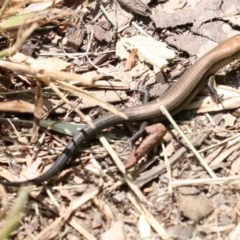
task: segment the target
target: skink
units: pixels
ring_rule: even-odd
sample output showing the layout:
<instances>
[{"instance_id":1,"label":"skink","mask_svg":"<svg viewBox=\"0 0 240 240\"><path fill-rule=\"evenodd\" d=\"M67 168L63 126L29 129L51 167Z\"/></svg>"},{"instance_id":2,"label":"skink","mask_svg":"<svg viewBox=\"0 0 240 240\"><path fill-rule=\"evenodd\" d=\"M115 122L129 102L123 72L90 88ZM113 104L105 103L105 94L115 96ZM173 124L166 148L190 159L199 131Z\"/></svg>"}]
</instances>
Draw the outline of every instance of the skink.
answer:
<instances>
[{"instance_id":1,"label":"skink","mask_svg":"<svg viewBox=\"0 0 240 240\"><path fill-rule=\"evenodd\" d=\"M132 122L160 118L165 118L159 108L158 100L160 100L172 115L173 115L181 111L196 95L204 86L207 82L208 78L224 66L237 59L240 58L240 35L237 35L223 42L214 48L202 57L190 68L189 68L173 86L161 96L157 99L142 105L124 109L123 111L129 119L124 119L111 113L108 113L98 118L94 122L95 128L93 129L87 126L75 134L64 150L51 167L51 168L38 177L30 180L19 182L0 182L2 184L6 186L18 186L30 183L38 185L52 177L64 168L64 167L80 145L85 142L94 135L104 129L118 124L122 124L126 122Z\"/></svg>"}]
</instances>

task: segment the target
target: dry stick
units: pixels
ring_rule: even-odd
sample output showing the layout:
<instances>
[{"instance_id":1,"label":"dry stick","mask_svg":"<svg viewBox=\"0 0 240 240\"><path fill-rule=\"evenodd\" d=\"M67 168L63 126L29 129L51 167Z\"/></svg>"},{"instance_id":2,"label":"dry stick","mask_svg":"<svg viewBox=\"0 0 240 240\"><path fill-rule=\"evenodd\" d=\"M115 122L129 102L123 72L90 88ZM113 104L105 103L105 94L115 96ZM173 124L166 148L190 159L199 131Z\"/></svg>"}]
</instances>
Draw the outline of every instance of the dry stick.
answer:
<instances>
[{"instance_id":1,"label":"dry stick","mask_svg":"<svg viewBox=\"0 0 240 240\"><path fill-rule=\"evenodd\" d=\"M164 143L162 142L161 146L162 144L162 146L164 158L165 163L167 171L168 179L169 177L168 190L169 194L172 194L172 184L171 173L171 169L169 161L166 153L166 149Z\"/></svg>"},{"instance_id":2,"label":"dry stick","mask_svg":"<svg viewBox=\"0 0 240 240\"><path fill-rule=\"evenodd\" d=\"M97 66L92 62L88 55L89 49L90 49L93 38L93 31L92 29L89 35L88 44L86 52L86 57L90 64L92 66L96 69L101 73L107 76L108 74Z\"/></svg>"},{"instance_id":3,"label":"dry stick","mask_svg":"<svg viewBox=\"0 0 240 240\"><path fill-rule=\"evenodd\" d=\"M3 185L0 185L0 189L1 199L2 197L1 202L1 206L0 217L0 221L2 221L6 215L6 214L8 210L8 204L9 202L8 195Z\"/></svg>"},{"instance_id":4,"label":"dry stick","mask_svg":"<svg viewBox=\"0 0 240 240\"><path fill-rule=\"evenodd\" d=\"M18 193L18 196L14 204L11 209L10 213L9 213L4 225L1 229L0 234L0 239L8 239L8 238L12 232L16 229L23 214L22 213L24 207L27 201L29 193L29 187L27 186L23 187L21 187Z\"/></svg>"},{"instance_id":5,"label":"dry stick","mask_svg":"<svg viewBox=\"0 0 240 240\"><path fill-rule=\"evenodd\" d=\"M93 68L94 67L98 71L105 76L110 76L114 78L115 78L114 74L111 74L104 71L94 64L89 57L88 54L92 41L93 37L93 30L91 30L91 33L89 35L89 41L88 46L86 52L86 57L89 62Z\"/></svg>"},{"instance_id":6,"label":"dry stick","mask_svg":"<svg viewBox=\"0 0 240 240\"><path fill-rule=\"evenodd\" d=\"M130 174L127 173L124 165L120 159L119 158L115 151L113 150L111 146L106 139L106 138L100 135L99 139L102 144L108 152L109 154L112 158L114 162L117 166L119 170L120 170L124 177L124 179L128 185L131 189L136 195L140 200L141 201L147 203L147 201L145 197L140 190L133 182L133 180Z\"/></svg>"},{"instance_id":7,"label":"dry stick","mask_svg":"<svg viewBox=\"0 0 240 240\"><path fill-rule=\"evenodd\" d=\"M233 141L234 143L239 141L240 139L240 133L239 133L220 142L205 148L198 151L200 153L207 152L209 150L220 146L223 145L228 144L226 143L230 142L229 146L233 145L234 144L230 141ZM194 154L190 154L188 156L190 157Z\"/></svg>"},{"instance_id":8,"label":"dry stick","mask_svg":"<svg viewBox=\"0 0 240 240\"><path fill-rule=\"evenodd\" d=\"M95 17L92 21L93 22L97 22L97 21L103 14L103 10L102 12L101 7L100 8L100 9L98 13L97 13ZM99 6L102 6L101 5L100 1L101 0L97 0L97 5ZM108 4L105 9L107 10L109 8L110 4Z\"/></svg>"},{"instance_id":9,"label":"dry stick","mask_svg":"<svg viewBox=\"0 0 240 240\"><path fill-rule=\"evenodd\" d=\"M15 72L22 74L31 74L33 78L34 77L37 77L38 74L45 75L53 79L73 80L78 81L78 84L83 87L88 87L93 86L94 82L99 79L103 77L102 75L94 77L88 77L77 74L73 74L68 72L58 71L47 69L43 69L43 68L31 65L26 65L0 60L0 66L3 67L7 68Z\"/></svg>"},{"instance_id":10,"label":"dry stick","mask_svg":"<svg viewBox=\"0 0 240 240\"><path fill-rule=\"evenodd\" d=\"M56 0L53 0L52 2L52 6L50 7L54 7L56 3Z\"/></svg>"},{"instance_id":11,"label":"dry stick","mask_svg":"<svg viewBox=\"0 0 240 240\"><path fill-rule=\"evenodd\" d=\"M113 31L112 36L114 45L116 45L117 41L118 26L118 22L117 11L117 4L116 0L114 2L114 7L115 21L115 25L113 27Z\"/></svg>"},{"instance_id":12,"label":"dry stick","mask_svg":"<svg viewBox=\"0 0 240 240\"><path fill-rule=\"evenodd\" d=\"M82 86L92 86L93 82L97 79L97 77L87 78L83 76L66 72L47 70L49 69L44 69L37 67L32 66L28 66L21 64L14 63L1 60L0 61L0 66L22 74L23 73L33 75L31 76L36 77L40 75L44 75L53 79L60 78L60 79L69 80L73 80L78 81L81 85ZM93 101L98 105L109 111L113 112L118 115L126 119L126 115L113 106L100 100L95 98L90 94L88 92L74 86L63 81L58 80L57 82L59 86L60 86L66 90L71 90L75 95L79 96L79 94L81 94L85 97L91 98L91 101Z\"/></svg>"},{"instance_id":13,"label":"dry stick","mask_svg":"<svg viewBox=\"0 0 240 240\"><path fill-rule=\"evenodd\" d=\"M14 45L11 47L0 52L0 58L7 56L13 55L15 52L21 48L28 38L32 33L35 30L43 24L43 22L42 21L38 21L39 19L32 23L28 22L31 21L31 22L35 19L31 18L31 19L29 18L24 21L25 22L21 22L22 24L19 29L17 35L17 39ZM49 10L45 10L46 16L49 12ZM55 15L52 19L57 16Z\"/></svg>"},{"instance_id":14,"label":"dry stick","mask_svg":"<svg viewBox=\"0 0 240 240\"><path fill-rule=\"evenodd\" d=\"M166 171L166 166L165 164L161 164L141 174L140 176L135 179L135 182L138 187L141 187L150 181L158 177L158 176ZM172 165L176 163L182 155L183 156L186 152L186 147L181 147L169 160L169 164Z\"/></svg>"},{"instance_id":15,"label":"dry stick","mask_svg":"<svg viewBox=\"0 0 240 240\"><path fill-rule=\"evenodd\" d=\"M66 56L71 58L72 57L77 57L79 58L84 57L88 54L86 53L40 53L39 56ZM95 56L95 57L106 54L110 53L114 53L117 51L115 50L108 50L110 51L98 52L100 53L88 52L89 57L90 56Z\"/></svg>"},{"instance_id":16,"label":"dry stick","mask_svg":"<svg viewBox=\"0 0 240 240\"><path fill-rule=\"evenodd\" d=\"M204 184L208 185L223 184L239 184L240 180L240 177L238 176L231 176L227 177L219 177L211 179L212 178L204 179L194 179L180 180L176 180L172 182L172 186L175 187L182 185L195 185Z\"/></svg>"},{"instance_id":17,"label":"dry stick","mask_svg":"<svg viewBox=\"0 0 240 240\"><path fill-rule=\"evenodd\" d=\"M99 192L99 190L98 189L94 189L94 190L88 193L86 193L78 199L71 202L70 206L63 211L61 213L59 209L55 212L61 216L59 217L46 228L34 238L34 240L43 239L43 238L46 234L54 229L54 230L58 227L62 225L66 222L67 222L77 231L85 237L85 239L93 240L97 240L82 226L81 226L76 217L71 217L72 214L84 204L96 197Z\"/></svg>"},{"instance_id":18,"label":"dry stick","mask_svg":"<svg viewBox=\"0 0 240 240\"><path fill-rule=\"evenodd\" d=\"M153 179L158 177L158 176L166 171L166 166L163 162L163 164L153 167L149 170L143 173L135 179L135 183L140 187L144 185ZM186 157L187 147L183 146L178 151L174 153L174 155L169 158L169 162L171 166L172 165L176 163L182 156ZM217 124L219 123L221 119L220 116L222 114L215 114L213 118L215 123ZM232 141L237 141L232 139L236 138L234 137L229 138L229 140L231 140L231 144L229 141L229 145L231 145ZM193 153L189 153L188 155L187 153L187 157L189 157L193 155ZM206 138L206 134L205 133L201 135L204 135L204 139ZM207 127L211 124L208 124L206 128L207 129L211 128L209 127ZM219 144L220 145L222 144L220 143L219 143L213 146L215 147ZM194 142L195 140L193 138L193 144L195 147ZM203 151L204 150L199 150L199 153ZM203 138L201 138L201 143L203 140ZM212 148L210 145L210 147L206 149L208 149ZM236 135L239 137L240 135ZM197 136L195 139L198 138Z\"/></svg>"},{"instance_id":19,"label":"dry stick","mask_svg":"<svg viewBox=\"0 0 240 240\"><path fill-rule=\"evenodd\" d=\"M147 221L163 240L170 240L172 239L169 235L165 230L162 225L163 224L159 224L159 223L154 217L146 208L143 204L139 202L139 200L135 198L132 193L128 193L127 196L128 198L131 202L137 209L143 216L144 214L144 216Z\"/></svg>"},{"instance_id":20,"label":"dry stick","mask_svg":"<svg viewBox=\"0 0 240 240\"><path fill-rule=\"evenodd\" d=\"M136 24L138 23L132 22L132 24L140 33L149 38L155 39L154 38L145 32L141 27Z\"/></svg>"},{"instance_id":21,"label":"dry stick","mask_svg":"<svg viewBox=\"0 0 240 240\"><path fill-rule=\"evenodd\" d=\"M108 15L108 14L103 5L101 3L100 8L102 11L107 20L111 23L112 26L115 26L115 24Z\"/></svg>"},{"instance_id":22,"label":"dry stick","mask_svg":"<svg viewBox=\"0 0 240 240\"><path fill-rule=\"evenodd\" d=\"M70 84L68 84L62 81L58 81L59 86L71 92L77 96L79 96L80 92L86 99L88 99L97 105L105 109L106 110L110 111L115 114L125 119L129 118L126 115L126 114L119 110L117 108L110 104L101 100L101 99L94 97L92 97L91 93L88 92L84 90Z\"/></svg>"},{"instance_id":23,"label":"dry stick","mask_svg":"<svg viewBox=\"0 0 240 240\"><path fill-rule=\"evenodd\" d=\"M39 79L52 89L60 98L64 100L67 105L69 106L91 127L94 128L94 125L90 117L83 114L80 110L73 106L73 105L65 96L58 88L49 78L42 75L43 76L38 75Z\"/></svg>"},{"instance_id":24,"label":"dry stick","mask_svg":"<svg viewBox=\"0 0 240 240\"><path fill-rule=\"evenodd\" d=\"M198 159L201 164L209 174L212 178L216 178L216 176L212 170L206 163L199 153L190 142L183 132L181 130L169 113L162 103L158 100L159 107L162 113L166 116L169 121L174 127L178 132L179 134L184 140L189 148L194 154Z\"/></svg>"},{"instance_id":25,"label":"dry stick","mask_svg":"<svg viewBox=\"0 0 240 240\"><path fill-rule=\"evenodd\" d=\"M82 235L83 235L85 239L90 240L97 240L97 238L96 238L89 232L88 231L85 226L81 225L81 221L80 221L79 217L77 217L73 216L69 221L69 225L70 225L77 231Z\"/></svg>"},{"instance_id":26,"label":"dry stick","mask_svg":"<svg viewBox=\"0 0 240 240\"><path fill-rule=\"evenodd\" d=\"M32 23L23 33L22 31L20 36L20 30L18 33L17 39L14 45L11 47L0 52L0 58L2 58L6 56L12 55L20 49L23 45L27 39L32 33L35 30L39 27L39 24L37 23Z\"/></svg>"},{"instance_id":27,"label":"dry stick","mask_svg":"<svg viewBox=\"0 0 240 240\"><path fill-rule=\"evenodd\" d=\"M5 0L0 10L0 20L4 12L8 6L10 2L10 0Z\"/></svg>"},{"instance_id":28,"label":"dry stick","mask_svg":"<svg viewBox=\"0 0 240 240\"><path fill-rule=\"evenodd\" d=\"M34 23L32 25L20 35L20 31L19 31L16 43L10 48L5 50L0 53L2 57L6 55L11 55L15 53L23 44L26 40L31 34L39 25L40 24ZM85 117L79 110L75 108L74 110L92 127L94 127L90 118L89 117ZM57 91L55 86L55 91L60 97L62 96L63 98L63 94L57 89ZM71 103L65 98L65 102L72 107ZM50 82L52 81L47 80L49 86L49 84L53 85L54 84ZM41 81L42 80L47 78L44 77L40 77ZM44 81L46 84L46 80ZM41 72L42 70L38 71Z\"/></svg>"},{"instance_id":29,"label":"dry stick","mask_svg":"<svg viewBox=\"0 0 240 240\"><path fill-rule=\"evenodd\" d=\"M6 61L0 60L0 66L11 70L21 74L23 73L27 74L31 74L33 77L37 77L38 74L45 75L53 79L72 80L74 80L79 81L79 85L82 86L92 86L95 81L102 77L103 76L94 77L96 78L92 77L91 78L77 74L73 74L68 72L49 70L50 69L44 69L40 67L34 66L33 65L27 66L22 64Z\"/></svg>"}]
</instances>

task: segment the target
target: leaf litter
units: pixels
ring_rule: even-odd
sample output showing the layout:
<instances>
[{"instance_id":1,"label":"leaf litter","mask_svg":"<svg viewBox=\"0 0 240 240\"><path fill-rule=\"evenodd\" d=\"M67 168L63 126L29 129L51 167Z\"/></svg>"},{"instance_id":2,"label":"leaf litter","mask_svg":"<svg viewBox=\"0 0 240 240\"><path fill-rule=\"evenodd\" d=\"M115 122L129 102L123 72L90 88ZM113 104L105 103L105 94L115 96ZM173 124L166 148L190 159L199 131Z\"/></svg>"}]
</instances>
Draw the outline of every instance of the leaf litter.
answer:
<instances>
[{"instance_id":1,"label":"leaf litter","mask_svg":"<svg viewBox=\"0 0 240 240\"><path fill-rule=\"evenodd\" d=\"M31 1L11 0L11 8L6 0L2 6L0 24L1 72L0 86L2 100L0 104L2 115L0 119L2 136L0 173L2 178L12 181L22 178L36 177L48 168L64 148L69 139L63 133L71 135L85 123L91 124L91 120L103 114L105 110L121 114L117 109L140 104L139 93L129 93L129 90L135 90L146 73L150 76L146 83L168 87L169 83L157 82L158 74L163 73L166 79L176 69L183 69L187 54L190 56L190 65L214 46L237 33L240 4L236 1L219 0L205 1L161 1L154 3L122 0L118 2L112 1L63 1L59 0ZM129 152L126 141L127 132L119 126L104 134L111 144L100 138L104 148L95 141L80 148L75 160L70 162L69 169L63 172L47 183L45 188L33 188L30 193L30 198L21 219L21 227L10 235L12 239L56 239L61 238L76 239L134 239L145 237L156 239L191 239L194 235L201 239L216 239L220 234L223 239L237 239L238 202L236 194L239 184L239 162L238 125L239 91L233 86L218 86L217 90L222 97L222 105L214 102L211 97L198 97L188 107L206 115L198 116L192 111L183 111L177 118L184 133L198 145L209 166L217 175L217 179L211 179L193 157L189 157L182 143L171 137L165 142L167 154L160 152L160 140L156 140L156 145L147 156L145 151L143 159L127 172L122 162L128 160ZM237 67L237 62L221 71L222 78L231 78L231 74ZM208 112L234 109L227 115L222 112L220 121ZM129 61L126 73L126 59L135 48L137 57ZM3 202L5 212L12 207L13 201L7 205ZM15 195L14 191L1 195L8 195L13 199ZM193 184L197 185L197 191L192 192ZM116 108L105 101L118 104ZM139 177L147 186L140 185ZM52 123L63 122L57 127ZM119 198L119 192L127 193ZM33 232L29 234L29 223ZM179 188L186 185L184 192ZM158 167L164 170L155 172ZM169 160L162 157L168 156Z\"/></svg>"}]
</instances>

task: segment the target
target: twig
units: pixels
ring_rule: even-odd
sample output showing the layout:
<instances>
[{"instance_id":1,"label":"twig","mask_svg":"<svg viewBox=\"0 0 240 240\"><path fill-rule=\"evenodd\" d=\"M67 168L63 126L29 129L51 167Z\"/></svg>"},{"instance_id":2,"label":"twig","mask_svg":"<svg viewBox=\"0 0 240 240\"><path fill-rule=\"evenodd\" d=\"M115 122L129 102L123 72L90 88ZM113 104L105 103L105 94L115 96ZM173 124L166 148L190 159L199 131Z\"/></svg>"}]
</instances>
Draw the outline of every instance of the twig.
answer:
<instances>
[{"instance_id":1,"label":"twig","mask_svg":"<svg viewBox=\"0 0 240 240\"><path fill-rule=\"evenodd\" d=\"M10 3L10 0L5 0L0 10L0 20L4 12Z\"/></svg>"},{"instance_id":2,"label":"twig","mask_svg":"<svg viewBox=\"0 0 240 240\"><path fill-rule=\"evenodd\" d=\"M194 147L185 135L181 130L169 113L163 104L158 100L159 107L162 113L163 113L178 132L179 134L184 140L189 148L194 154L198 159L201 164L209 174L212 178L217 178L212 170L206 163L199 153Z\"/></svg>"},{"instance_id":3,"label":"twig","mask_svg":"<svg viewBox=\"0 0 240 240\"><path fill-rule=\"evenodd\" d=\"M9 236L15 229L19 223L19 221L22 215L22 211L28 198L29 192L29 188L27 187L23 187L25 188L20 188L17 199L16 200L11 210L10 214L8 214L8 217L4 225L1 230L0 235L0 239L8 239Z\"/></svg>"},{"instance_id":4,"label":"twig","mask_svg":"<svg viewBox=\"0 0 240 240\"><path fill-rule=\"evenodd\" d=\"M166 149L164 143L162 142L161 146L162 144L162 146L164 158L165 163L167 171L167 173L169 181L168 186L168 190L169 194L172 194L172 182L171 173L171 169L169 161L166 153Z\"/></svg>"},{"instance_id":5,"label":"twig","mask_svg":"<svg viewBox=\"0 0 240 240\"><path fill-rule=\"evenodd\" d=\"M102 11L107 20L111 23L112 26L115 26L115 24L108 15L108 14L102 4L101 3L100 8Z\"/></svg>"},{"instance_id":6,"label":"twig","mask_svg":"<svg viewBox=\"0 0 240 240\"><path fill-rule=\"evenodd\" d=\"M147 37L152 38L149 34L148 34L139 26L134 22L132 22L132 25L142 34Z\"/></svg>"},{"instance_id":7,"label":"twig","mask_svg":"<svg viewBox=\"0 0 240 240\"><path fill-rule=\"evenodd\" d=\"M108 50L110 51L106 51L97 53L92 52L84 53L40 53L39 56L62 56L71 57L69 58L74 57L85 57L86 55L91 56L97 56L106 54L110 53L114 53L117 51L115 50Z\"/></svg>"},{"instance_id":8,"label":"twig","mask_svg":"<svg viewBox=\"0 0 240 240\"><path fill-rule=\"evenodd\" d=\"M108 152L109 154L112 158L114 162L117 166L119 170L120 170L124 177L124 179L128 185L138 198L141 202L143 202L147 203L147 201L145 197L140 190L134 183L132 178L131 175L126 172L125 167L121 160L119 158L115 151L113 150L108 142L105 137L101 136L99 139L100 141Z\"/></svg>"}]
</instances>

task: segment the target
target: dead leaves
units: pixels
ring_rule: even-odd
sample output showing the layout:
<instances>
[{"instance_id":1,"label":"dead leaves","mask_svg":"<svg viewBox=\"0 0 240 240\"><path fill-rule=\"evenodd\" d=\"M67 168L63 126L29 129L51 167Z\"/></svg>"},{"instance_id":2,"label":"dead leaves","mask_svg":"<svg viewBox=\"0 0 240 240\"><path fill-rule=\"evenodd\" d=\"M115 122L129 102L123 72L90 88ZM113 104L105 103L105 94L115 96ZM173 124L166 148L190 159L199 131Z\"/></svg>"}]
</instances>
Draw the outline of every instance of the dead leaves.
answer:
<instances>
[{"instance_id":1,"label":"dead leaves","mask_svg":"<svg viewBox=\"0 0 240 240\"><path fill-rule=\"evenodd\" d=\"M163 71L168 75L177 64L184 66L185 57L189 54L191 63L195 62L194 56L199 56L207 52L214 45L236 32L239 25L238 16L232 13L239 9L236 1L207 0L197 1L152 1L147 7L139 1L120 1L116 4L108 1L100 1L101 8L97 5L97 1L81 1L81 13L87 13L87 18L74 22L73 17L79 17L78 12L73 12L73 4L70 12L66 11L63 1L55 1L56 5L48 11L44 6L51 6L52 1L39 2L39 5L23 4L23 1L11 0L12 6L4 13L9 19L0 23L1 28L15 35L19 26L35 21L50 25L51 29L38 29L37 36L42 35L46 41L40 42L41 38L29 38L42 46L34 57L18 54L0 61L0 66L13 77L5 92L17 82L21 82L27 91L36 86L36 79L42 83L36 90L37 102L27 100L15 102L8 94L0 104L4 112L11 111L36 113L36 128L25 137L26 141L4 148L6 152L2 151L1 160L4 165L11 163L12 174L1 167L1 176L13 181L18 179L20 174L23 179L38 176L42 166L52 161L62 150L67 140L45 133L40 141L47 150L26 148L31 134L36 136L39 125L47 127L53 124L50 114L63 102L58 99L72 100L73 95L79 97L66 105L61 113L67 112L66 116L57 116L57 120L63 118L80 123L82 118L74 115L71 110L84 106L91 107L96 104L114 112L110 106L102 101L120 101L129 100L125 90L135 89L141 76L147 72L149 76L148 84L154 84L157 78L156 73ZM239 176L239 139L229 139L239 128L237 111L234 117L225 114L220 126L216 127L211 123L219 124L208 115L193 120L188 116L184 118L189 112L180 115L186 121L180 125L184 132L193 137L203 137L198 143L207 147L201 154L209 165L220 177L211 180L215 185L210 186L210 180L204 178L205 173L195 160L187 155L187 151L172 138L166 149L166 157L170 157L169 164L170 174L164 175L166 167L159 150L153 153L157 160L148 155L149 161L144 167L149 169L142 169L139 163L127 173L124 165L115 152L124 144L122 138L111 147L101 140L110 153L111 157L101 148L92 143L93 148L80 148L81 153L77 153L77 164L71 169L61 175L60 184L51 188L46 187L43 191L32 192L32 197L38 199L39 205L46 207L45 212L34 202L34 207L29 203L30 210L41 211L37 217L29 211L29 217L23 220L22 228L18 232L18 238L27 237L20 231L31 224L36 239L47 239L52 237L97 239L152 238L157 234L161 239L170 239L176 236L189 239L211 231L213 240L218 237L216 232L222 234L221 238L227 238L228 232L234 228L236 224L227 224L223 220L224 208L233 213L230 221L236 223L238 219L237 208L237 199L232 190L238 188L238 183L232 188L227 185L221 187L223 177L230 174ZM239 91L231 89L218 90L223 97L224 110L239 106ZM205 113L209 111L222 111L222 106L213 103L210 97L196 100L190 107ZM137 158L146 154L159 139L154 137L157 129L153 129L153 139L146 138L137 151ZM57 131L71 135L80 128L74 124L58 123L51 128ZM180 187L173 189L171 196L167 189L173 186L197 184L199 191L195 194L179 192ZM45 94L46 86L52 87L58 95ZM102 88L99 92L86 92L88 87ZM134 177L135 169L143 180L139 183ZM46 106L49 98L55 99L54 106ZM22 134L15 132L16 143L20 142ZM90 113L93 118L103 113L96 110ZM43 109L48 119L40 122ZM63 36L66 32L69 40L64 46ZM213 198L218 190L222 193L222 198ZM225 179L226 183L238 179L234 176ZM159 88L155 91L158 95L164 86L159 82ZM130 98L130 102L133 106L137 104L137 99ZM129 153L123 151L117 154L123 158ZM25 171L21 171L19 162L26 165ZM73 47L74 54L67 52L67 47ZM119 188L123 182L128 184L128 187ZM78 1L64 1L70 5ZM10 24L13 19L23 20ZM167 46L166 41L171 44L174 50ZM93 166L87 168L87 162L91 162ZM97 101L90 95L98 95ZM231 211L231 205L235 205L235 211ZM34 98L26 91L24 95ZM76 35L71 35L76 26ZM43 13L49 13L45 20ZM214 204L218 204L212 214ZM139 15L134 19L133 12ZM89 37L92 28L95 32ZM113 44L116 35L117 45ZM222 141L228 136L227 143ZM59 5L61 10L56 11ZM35 228L38 222L42 223ZM19 14L18 18L12 18Z\"/></svg>"},{"instance_id":2,"label":"dead leaves","mask_svg":"<svg viewBox=\"0 0 240 240\"><path fill-rule=\"evenodd\" d=\"M148 135L149 136L146 136L138 147L133 149L132 150L127 161L125 165L126 169L128 169L134 166L138 160L140 160L143 156L147 154L153 149L156 144L159 144L165 135L166 133L166 129L164 125L160 123L152 125L145 127L145 130Z\"/></svg>"}]
</instances>

